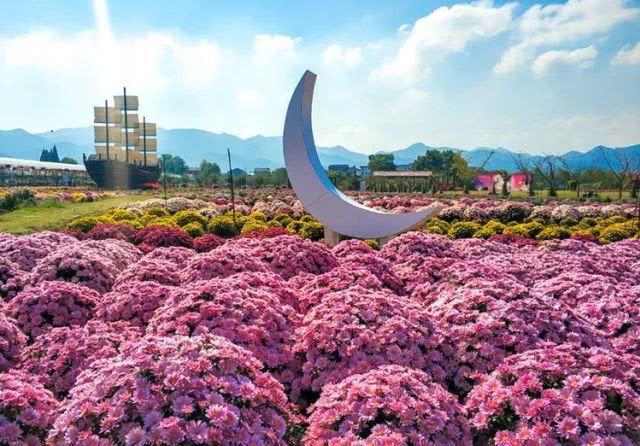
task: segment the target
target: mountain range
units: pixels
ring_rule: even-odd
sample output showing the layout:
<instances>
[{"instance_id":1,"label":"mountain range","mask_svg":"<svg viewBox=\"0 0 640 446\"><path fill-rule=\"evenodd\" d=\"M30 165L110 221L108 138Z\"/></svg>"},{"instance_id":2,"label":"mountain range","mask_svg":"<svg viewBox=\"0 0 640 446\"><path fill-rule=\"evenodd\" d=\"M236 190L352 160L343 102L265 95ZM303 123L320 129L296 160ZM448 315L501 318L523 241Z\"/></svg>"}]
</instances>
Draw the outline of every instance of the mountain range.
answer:
<instances>
[{"instance_id":1,"label":"mountain range","mask_svg":"<svg viewBox=\"0 0 640 446\"><path fill-rule=\"evenodd\" d=\"M225 133L219 134L197 129L160 129L158 131L158 145L161 153L169 153L180 156L191 166L197 166L203 158L216 163L224 169L227 165L226 148L231 148L233 167L251 171L258 167L276 168L284 166L281 137L256 136L245 139ZM48 132L32 134L22 129L0 131L0 157L8 157L38 160L43 147L50 148L55 144L61 157L68 156L81 162L83 153L93 153L93 131L91 127L82 128L66 128ZM568 151L561 156L574 170L594 167L607 168L607 157L616 169L619 165L618 159L623 155L635 163L640 164L640 144L631 146L615 148L598 146L584 152ZM502 169L512 172L519 170L513 158L514 152L504 148L479 147L474 149L461 151L472 166L480 166L493 150L494 153L486 164L485 169L490 170ZM356 152L341 146L333 147L318 147L318 153L322 164L326 167L332 164L344 164L360 166L367 165L368 155ZM418 142L405 148L392 151L396 165L409 164L418 156L429 150L447 150L451 147L433 147ZM523 161L538 161L543 158L538 155L521 154Z\"/></svg>"}]
</instances>

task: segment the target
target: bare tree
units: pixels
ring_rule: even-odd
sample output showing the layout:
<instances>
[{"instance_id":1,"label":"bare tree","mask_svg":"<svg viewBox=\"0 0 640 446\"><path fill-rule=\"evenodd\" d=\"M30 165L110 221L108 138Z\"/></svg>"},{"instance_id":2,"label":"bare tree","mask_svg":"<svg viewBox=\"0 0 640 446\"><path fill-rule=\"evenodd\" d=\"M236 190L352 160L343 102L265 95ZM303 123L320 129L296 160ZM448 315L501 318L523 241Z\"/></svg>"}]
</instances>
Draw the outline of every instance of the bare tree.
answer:
<instances>
[{"instance_id":1,"label":"bare tree","mask_svg":"<svg viewBox=\"0 0 640 446\"><path fill-rule=\"evenodd\" d=\"M576 198L579 199L580 197L580 191L582 179L581 173L582 169L572 169L567 160L563 157L556 157L558 161L562 164L563 168L568 174L575 183L576 185Z\"/></svg>"},{"instance_id":2,"label":"bare tree","mask_svg":"<svg viewBox=\"0 0 640 446\"><path fill-rule=\"evenodd\" d=\"M522 153L516 154L511 154L513 160L520 172L521 172L525 175L528 186L528 192L529 196L534 196L535 192L533 183L534 173L533 169L531 166L532 162L531 159L525 161Z\"/></svg>"},{"instance_id":3,"label":"bare tree","mask_svg":"<svg viewBox=\"0 0 640 446\"><path fill-rule=\"evenodd\" d=\"M555 163L555 156L548 155L537 161L533 161L535 166L535 170L544 180L548 186L548 196L553 197L557 197L556 187L556 183L557 167Z\"/></svg>"},{"instance_id":4,"label":"bare tree","mask_svg":"<svg viewBox=\"0 0 640 446\"><path fill-rule=\"evenodd\" d=\"M618 192L618 199L622 199L622 193L629 179L632 166L631 160L626 151L622 150L615 150L611 151L615 160L618 164L617 169L614 165L612 161L603 148L600 148L600 152L606 163L609 169L615 178Z\"/></svg>"}]
</instances>

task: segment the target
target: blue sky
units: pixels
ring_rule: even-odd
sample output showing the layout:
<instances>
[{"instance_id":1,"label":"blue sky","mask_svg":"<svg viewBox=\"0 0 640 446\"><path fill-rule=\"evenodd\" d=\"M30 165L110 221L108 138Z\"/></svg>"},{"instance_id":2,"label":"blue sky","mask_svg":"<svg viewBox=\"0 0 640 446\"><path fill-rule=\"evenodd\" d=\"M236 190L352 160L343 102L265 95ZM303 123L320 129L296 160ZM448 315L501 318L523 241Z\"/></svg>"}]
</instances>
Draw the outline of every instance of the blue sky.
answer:
<instances>
[{"instance_id":1,"label":"blue sky","mask_svg":"<svg viewBox=\"0 0 640 446\"><path fill-rule=\"evenodd\" d=\"M586 150L598 144L621 146L640 143L640 0L572 0L559 2L451 1L212 1L198 0L168 1L80 0L19 2L0 0L0 115L0 129L23 128L32 131L91 125L91 106L118 92L123 85L140 97L144 114L164 128L199 128L243 136L280 134L288 99L300 75L308 68L319 74L314 105L314 128L318 145L339 145L363 152L401 148L415 142L464 148L498 146L535 153L555 153L571 150Z\"/></svg>"}]
</instances>

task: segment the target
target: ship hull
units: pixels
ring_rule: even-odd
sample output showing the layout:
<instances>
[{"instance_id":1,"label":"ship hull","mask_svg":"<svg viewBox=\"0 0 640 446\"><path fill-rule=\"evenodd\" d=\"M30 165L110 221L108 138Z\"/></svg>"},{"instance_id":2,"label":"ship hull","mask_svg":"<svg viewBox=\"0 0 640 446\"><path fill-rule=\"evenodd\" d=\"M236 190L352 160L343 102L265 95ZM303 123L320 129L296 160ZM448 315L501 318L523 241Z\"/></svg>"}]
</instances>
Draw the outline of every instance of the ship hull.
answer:
<instances>
[{"instance_id":1,"label":"ship hull","mask_svg":"<svg viewBox=\"0 0 640 446\"><path fill-rule=\"evenodd\" d=\"M130 164L124 161L114 160L105 160L89 158L85 160L85 166L88 173L95 183L102 189L142 189L152 187L153 184L157 183L160 177L160 170L158 166L143 166Z\"/></svg>"}]
</instances>

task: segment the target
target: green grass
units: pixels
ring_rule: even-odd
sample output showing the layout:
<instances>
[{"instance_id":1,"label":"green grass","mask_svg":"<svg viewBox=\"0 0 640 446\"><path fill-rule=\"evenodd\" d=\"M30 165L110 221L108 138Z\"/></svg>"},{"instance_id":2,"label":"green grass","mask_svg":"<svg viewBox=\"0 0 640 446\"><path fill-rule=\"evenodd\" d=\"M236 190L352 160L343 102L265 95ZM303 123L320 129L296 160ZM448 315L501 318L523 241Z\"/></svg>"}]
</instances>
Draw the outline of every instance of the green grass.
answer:
<instances>
[{"instance_id":1,"label":"green grass","mask_svg":"<svg viewBox=\"0 0 640 446\"><path fill-rule=\"evenodd\" d=\"M35 206L25 207L9 213L0 214L0 232L5 232L13 234L26 234L44 230L57 230L62 228L73 219L80 216L100 215L112 208L149 198L149 195L135 194L111 198L88 203L60 202L53 200L42 201Z\"/></svg>"}]
</instances>

